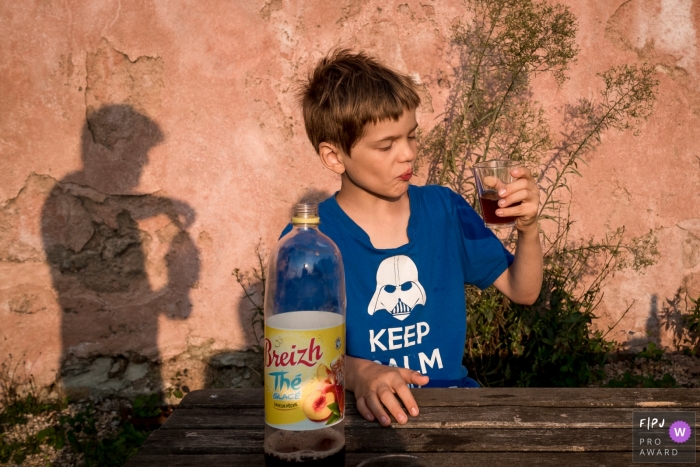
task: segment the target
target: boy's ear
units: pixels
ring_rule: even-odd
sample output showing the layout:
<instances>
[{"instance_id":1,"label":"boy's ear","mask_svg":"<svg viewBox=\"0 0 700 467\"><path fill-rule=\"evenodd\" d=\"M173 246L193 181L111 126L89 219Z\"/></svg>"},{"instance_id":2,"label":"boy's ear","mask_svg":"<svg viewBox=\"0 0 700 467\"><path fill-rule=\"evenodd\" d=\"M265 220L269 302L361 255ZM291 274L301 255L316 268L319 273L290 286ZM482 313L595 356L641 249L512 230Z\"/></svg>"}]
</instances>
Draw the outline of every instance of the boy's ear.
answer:
<instances>
[{"instance_id":1,"label":"boy's ear","mask_svg":"<svg viewBox=\"0 0 700 467\"><path fill-rule=\"evenodd\" d=\"M331 143L323 142L319 144L319 156L324 166L330 170L340 175L341 175L345 172L344 161L345 153L335 145Z\"/></svg>"}]
</instances>

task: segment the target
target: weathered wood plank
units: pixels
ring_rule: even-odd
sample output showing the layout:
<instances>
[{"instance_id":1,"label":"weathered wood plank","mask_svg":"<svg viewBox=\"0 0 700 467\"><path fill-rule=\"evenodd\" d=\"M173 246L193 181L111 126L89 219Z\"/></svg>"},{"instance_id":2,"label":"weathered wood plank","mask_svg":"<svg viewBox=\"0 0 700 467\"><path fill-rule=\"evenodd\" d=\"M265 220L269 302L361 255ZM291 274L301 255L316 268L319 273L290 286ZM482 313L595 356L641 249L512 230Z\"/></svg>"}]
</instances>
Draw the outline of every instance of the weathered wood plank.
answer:
<instances>
[{"instance_id":1,"label":"weathered wood plank","mask_svg":"<svg viewBox=\"0 0 700 467\"><path fill-rule=\"evenodd\" d=\"M560 407L624 407L640 409L688 409L700 407L700 388L687 389L627 388L504 388L458 389L446 390L425 388L412 390L415 398L420 407L476 407L499 406ZM263 395L261 387L250 389L205 389L192 392L181 401L179 408L242 408L263 407ZM354 396L348 391L347 398L348 406L354 406Z\"/></svg>"},{"instance_id":2,"label":"weathered wood plank","mask_svg":"<svg viewBox=\"0 0 700 467\"><path fill-rule=\"evenodd\" d=\"M489 407L423 407L420 415L416 418L410 417L410 421L405 425L395 425L396 429L451 428L469 428L482 429L495 428L506 429L539 428L579 429L584 428L632 428L634 408L575 408L507 407L491 406ZM237 429L244 428L263 429L264 412L262 408L251 408L213 409L193 408L188 410L176 410L169 418L163 429ZM358 414L354 407L347 407L346 428L365 427L375 426L377 422L368 422Z\"/></svg>"},{"instance_id":3,"label":"weathered wood plank","mask_svg":"<svg viewBox=\"0 0 700 467\"><path fill-rule=\"evenodd\" d=\"M438 389L418 389L413 391L419 406L520 406L543 407L626 407L639 409L644 408L681 408L700 407L700 388L687 389L595 388L483 388L477 389L455 389L446 391Z\"/></svg>"},{"instance_id":4,"label":"weathered wood plank","mask_svg":"<svg viewBox=\"0 0 700 467\"><path fill-rule=\"evenodd\" d=\"M356 465L361 459L384 452L416 452L442 467L470 465L534 465L575 467L586 465L631 465L632 419L634 409L696 410L700 405L700 390L551 388L503 389L474 389L418 389L413 392L422 411L420 416L406 425L387 428L366 421L357 414L352 393L348 393L346 432L347 465ZM163 427L150 436L136 457L127 465L200 465L205 462L226 463L232 465L262 465L263 397L261 388L244 390L200 390L188 395Z\"/></svg>"},{"instance_id":5,"label":"weathered wood plank","mask_svg":"<svg viewBox=\"0 0 700 467\"><path fill-rule=\"evenodd\" d=\"M346 447L349 452L534 452L571 452L626 451L632 448L632 429L513 429L509 430L495 429L426 429L416 430L383 428L378 426L370 428L356 428L346 431ZM249 429L192 430L171 429L154 431L140 450L151 455L196 454L253 454L262 452L263 430Z\"/></svg>"},{"instance_id":6,"label":"weathered wood plank","mask_svg":"<svg viewBox=\"0 0 700 467\"><path fill-rule=\"evenodd\" d=\"M586 452L572 453L544 452L504 453L497 453L424 453L418 454L432 465L443 467L457 467L478 466L501 467L527 466L550 467L587 467L591 466L602 467L614 467L632 465L632 452ZM125 467L201 467L202 465L263 466L263 454L209 454L207 455L170 455L166 456L150 455L137 455L128 461ZM367 453L347 453L345 466L353 467L362 461L375 455ZM663 467L669 464L642 464L651 467Z\"/></svg>"}]
</instances>

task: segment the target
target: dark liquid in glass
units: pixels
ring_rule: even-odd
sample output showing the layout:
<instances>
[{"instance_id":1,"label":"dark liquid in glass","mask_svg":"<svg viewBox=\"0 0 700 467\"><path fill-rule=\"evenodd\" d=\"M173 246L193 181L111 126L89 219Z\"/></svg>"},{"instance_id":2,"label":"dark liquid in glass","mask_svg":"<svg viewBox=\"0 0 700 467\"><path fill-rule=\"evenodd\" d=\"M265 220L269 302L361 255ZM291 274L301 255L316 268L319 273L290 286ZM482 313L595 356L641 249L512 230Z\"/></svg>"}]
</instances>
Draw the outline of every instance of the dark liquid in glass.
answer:
<instances>
[{"instance_id":1,"label":"dark liquid in glass","mask_svg":"<svg viewBox=\"0 0 700 467\"><path fill-rule=\"evenodd\" d=\"M497 202L501 199L495 191L485 191L479 198L484 221L488 224L506 224L514 222L516 220L516 216L502 217L497 216L495 212L499 207ZM512 207L520 205L522 202L518 202L507 207Z\"/></svg>"},{"instance_id":2,"label":"dark liquid in glass","mask_svg":"<svg viewBox=\"0 0 700 467\"><path fill-rule=\"evenodd\" d=\"M298 465L302 465L305 467L341 467L345 465L345 446L341 450L327 457L319 458L325 454L322 452L317 452L314 457L302 458L301 462L286 460L279 457L272 453L265 453L265 467L280 467Z\"/></svg>"}]
</instances>

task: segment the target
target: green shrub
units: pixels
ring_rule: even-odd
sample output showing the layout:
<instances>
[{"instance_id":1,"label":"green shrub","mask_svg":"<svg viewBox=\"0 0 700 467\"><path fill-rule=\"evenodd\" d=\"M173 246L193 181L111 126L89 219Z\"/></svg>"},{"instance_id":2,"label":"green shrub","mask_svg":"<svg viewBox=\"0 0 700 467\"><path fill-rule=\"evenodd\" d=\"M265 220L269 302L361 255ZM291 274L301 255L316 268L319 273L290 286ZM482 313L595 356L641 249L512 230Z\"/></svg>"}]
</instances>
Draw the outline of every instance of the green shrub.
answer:
<instances>
[{"instance_id":1,"label":"green shrub","mask_svg":"<svg viewBox=\"0 0 700 467\"><path fill-rule=\"evenodd\" d=\"M115 414L111 422L117 426L101 434L98 425L98 411L94 403L87 401L71 405L67 400L49 400L42 398L31 376L18 377L17 371L21 362L13 365L11 356L0 367L0 464L11 464L22 465L29 456L46 455L46 447L55 451L67 449L82 460L78 463L87 467L96 466L121 466L134 454L152 430L134 426L135 420L158 416L163 413L158 394L138 397L131 405L131 409L121 414ZM27 428L33 417L46 427L35 432Z\"/></svg>"},{"instance_id":2,"label":"green shrub","mask_svg":"<svg viewBox=\"0 0 700 467\"><path fill-rule=\"evenodd\" d=\"M681 387L671 375L667 373L663 375L659 380L652 375L646 376L640 376L632 374L630 371L626 371L619 379L611 379L604 387L617 388L632 388L636 387L641 388L676 388Z\"/></svg>"},{"instance_id":3,"label":"green shrub","mask_svg":"<svg viewBox=\"0 0 700 467\"><path fill-rule=\"evenodd\" d=\"M58 451L68 447L73 454L81 456L81 464L87 467L96 466L123 466L150 434L150 430L137 429L129 420L116 420L119 424L115 432L99 439L95 406L89 402L79 411L72 415L64 413L68 402L41 402L33 395L28 395L5 407L0 414L0 463L5 464L11 463L21 465L29 456L43 453L46 446ZM30 415L48 417L50 425L34 434L29 435L19 440L8 441L8 433L17 425L26 425ZM154 414L153 408L148 408L149 413ZM137 408L133 414L139 413Z\"/></svg>"},{"instance_id":4,"label":"green shrub","mask_svg":"<svg viewBox=\"0 0 700 467\"><path fill-rule=\"evenodd\" d=\"M617 272L630 267L639 272L653 263L658 254L654 233L627 239L623 226L601 239L570 240L572 222L569 210L572 194L567 178L580 175L578 168L594 150L605 130L635 130L650 115L655 99L655 81L650 67L618 66L600 74L602 87L598 100L582 99L565 107L561 138L555 139L540 105L531 99L530 82L535 75L550 73L559 84L566 80L565 72L579 53L575 43L578 22L566 6L528 0L468 0L470 21L454 28L452 40L460 59L443 121L426 134L421 134L420 163L427 171L428 182L448 185L468 199L474 208L478 208L471 171L472 164L487 159L509 159L522 161L534 173L541 191L540 216L544 255L544 279L541 294L532 307L513 304L492 287L483 291L467 286L468 330L465 364L483 385L552 386L582 386L598 378L593 368L605 362L607 353L615 349L616 343L606 338L607 333L593 330L594 311L602 298L602 285ZM512 248L516 242L513 231L503 241Z\"/></svg>"},{"instance_id":5,"label":"green shrub","mask_svg":"<svg viewBox=\"0 0 700 467\"><path fill-rule=\"evenodd\" d=\"M664 353L662 349L657 347L655 343L651 342L646 345L641 352L637 354L637 357L642 358L646 358L651 360L658 361L663 357Z\"/></svg>"},{"instance_id":6,"label":"green shrub","mask_svg":"<svg viewBox=\"0 0 700 467\"><path fill-rule=\"evenodd\" d=\"M689 301L693 304L690 308L689 313L682 316L681 325L688 332L684 337L682 345L683 350L692 355L696 355L700 354L700 296L696 299L688 297Z\"/></svg>"}]
</instances>

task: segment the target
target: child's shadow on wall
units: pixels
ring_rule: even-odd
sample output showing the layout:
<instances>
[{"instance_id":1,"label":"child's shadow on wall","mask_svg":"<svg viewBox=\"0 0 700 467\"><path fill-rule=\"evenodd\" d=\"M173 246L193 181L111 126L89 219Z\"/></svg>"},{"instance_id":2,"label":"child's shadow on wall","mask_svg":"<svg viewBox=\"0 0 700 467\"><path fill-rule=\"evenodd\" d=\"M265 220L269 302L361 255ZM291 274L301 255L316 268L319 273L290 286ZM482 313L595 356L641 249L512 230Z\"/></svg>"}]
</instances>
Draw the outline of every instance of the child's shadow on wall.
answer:
<instances>
[{"instance_id":1,"label":"child's shadow on wall","mask_svg":"<svg viewBox=\"0 0 700 467\"><path fill-rule=\"evenodd\" d=\"M61 309L61 330L62 348L60 384L69 395L82 396L119 392L124 395L162 391L160 356L157 344L159 315L174 319L186 319L193 309L188 292L196 285L200 268L198 251L186 229L193 223L195 214L191 207L179 200L148 194L135 194L143 168L148 163L148 151L163 140L163 134L155 122L127 105L107 105L89 113L82 131L82 169L69 174L57 183L47 199L42 212L42 233L44 246Z\"/></svg>"}]
</instances>

